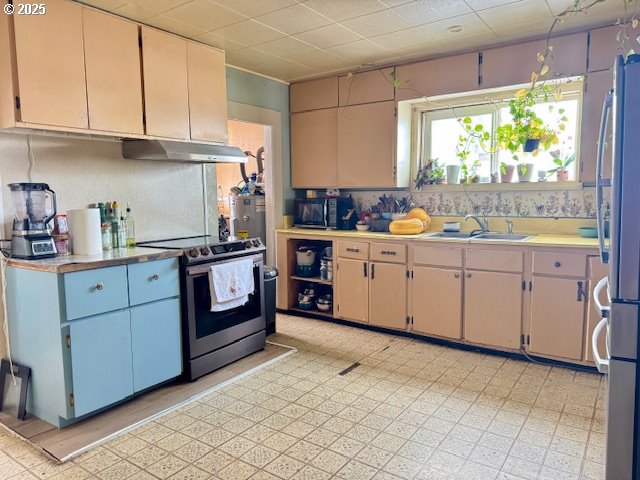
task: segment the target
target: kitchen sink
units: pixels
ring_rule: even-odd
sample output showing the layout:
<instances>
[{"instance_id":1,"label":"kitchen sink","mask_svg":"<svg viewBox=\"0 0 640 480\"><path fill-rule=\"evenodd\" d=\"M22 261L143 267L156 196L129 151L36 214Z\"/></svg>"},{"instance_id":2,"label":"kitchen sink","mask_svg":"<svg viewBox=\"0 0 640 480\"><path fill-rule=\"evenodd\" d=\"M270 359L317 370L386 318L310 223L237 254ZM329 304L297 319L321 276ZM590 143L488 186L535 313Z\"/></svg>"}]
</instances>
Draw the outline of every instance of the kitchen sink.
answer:
<instances>
[{"instance_id":1,"label":"kitchen sink","mask_svg":"<svg viewBox=\"0 0 640 480\"><path fill-rule=\"evenodd\" d=\"M438 232L425 235L425 237L436 238L459 238L466 239L471 238L478 235L479 232L470 232L466 231L456 232L446 232Z\"/></svg>"},{"instance_id":2,"label":"kitchen sink","mask_svg":"<svg viewBox=\"0 0 640 480\"><path fill-rule=\"evenodd\" d=\"M534 235L513 234L503 233L495 233L489 232L487 233L482 233L478 235L473 236L472 239L492 240L503 241L525 241L531 239Z\"/></svg>"}]
</instances>

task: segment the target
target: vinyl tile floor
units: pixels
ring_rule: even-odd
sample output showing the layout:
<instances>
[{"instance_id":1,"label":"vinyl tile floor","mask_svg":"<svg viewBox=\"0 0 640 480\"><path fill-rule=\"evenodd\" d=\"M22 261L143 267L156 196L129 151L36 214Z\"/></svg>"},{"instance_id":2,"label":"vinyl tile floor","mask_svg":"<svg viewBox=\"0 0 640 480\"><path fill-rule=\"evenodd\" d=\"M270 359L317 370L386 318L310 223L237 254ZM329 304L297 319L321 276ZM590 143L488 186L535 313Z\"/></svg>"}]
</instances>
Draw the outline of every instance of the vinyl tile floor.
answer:
<instances>
[{"instance_id":1,"label":"vinyl tile floor","mask_svg":"<svg viewBox=\"0 0 640 480\"><path fill-rule=\"evenodd\" d=\"M96 479L104 480L145 479L198 480L372 480L603 480L604 445L605 382L603 376L450 348L316 320L278 315L278 334L270 337L272 341L296 347L299 352L63 464L55 464L26 444L7 433L0 433L0 478L15 480L43 478L71 480ZM356 363L361 364L342 376L340 372Z\"/></svg>"}]
</instances>

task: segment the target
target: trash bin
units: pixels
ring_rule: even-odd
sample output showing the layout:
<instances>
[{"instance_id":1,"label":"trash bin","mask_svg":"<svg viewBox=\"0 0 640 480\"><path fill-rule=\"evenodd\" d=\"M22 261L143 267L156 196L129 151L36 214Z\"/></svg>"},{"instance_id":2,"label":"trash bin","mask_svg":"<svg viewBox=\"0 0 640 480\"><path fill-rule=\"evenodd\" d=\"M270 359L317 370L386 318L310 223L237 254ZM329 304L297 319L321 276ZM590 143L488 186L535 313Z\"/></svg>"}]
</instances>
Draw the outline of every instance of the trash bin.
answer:
<instances>
[{"instance_id":1,"label":"trash bin","mask_svg":"<svg viewBox=\"0 0 640 480\"><path fill-rule=\"evenodd\" d=\"M265 303L266 333L268 335L276 332L276 279L278 275L278 271L275 267L269 266L264 266L264 281Z\"/></svg>"}]
</instances>

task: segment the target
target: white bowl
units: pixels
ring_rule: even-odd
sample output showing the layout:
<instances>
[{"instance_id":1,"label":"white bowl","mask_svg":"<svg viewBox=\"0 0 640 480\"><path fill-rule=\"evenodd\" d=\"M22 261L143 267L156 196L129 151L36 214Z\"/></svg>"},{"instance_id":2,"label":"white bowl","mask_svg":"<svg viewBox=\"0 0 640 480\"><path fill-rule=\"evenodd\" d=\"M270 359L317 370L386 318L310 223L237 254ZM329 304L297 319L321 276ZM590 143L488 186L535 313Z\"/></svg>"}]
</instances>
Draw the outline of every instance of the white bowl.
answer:
<instances>
[{"instance_id":1,"label":"white bowl","mask_svg":"<svg viewBox=\"0 0 640 480\"><path fill-rule=\"evenodd\" d=\"M444 222L443 225L443 230L446 232L459 232L460 230L460 222Z\"/></svg>"},{"instance_id":2,"label":"white bowl","mask_svg":"<svg viewBox=\"0 0 640 480\"><path fill-rule=\"evenodd\" d=\"M356 224L356 230L361 231L367 231L370 229L370 225L364 224Z\"/></svg>"},{"instance_id":3,"label":"white bowl","mask_svg":"<svg viewBox=\"0 0 640 480\"><path fill-rule=\"evenodd\" d=\"M408 214L404 213L393 213L391 216L391 220L395 221L396 220L402 220Z\"/></svg>"}]
</instances>

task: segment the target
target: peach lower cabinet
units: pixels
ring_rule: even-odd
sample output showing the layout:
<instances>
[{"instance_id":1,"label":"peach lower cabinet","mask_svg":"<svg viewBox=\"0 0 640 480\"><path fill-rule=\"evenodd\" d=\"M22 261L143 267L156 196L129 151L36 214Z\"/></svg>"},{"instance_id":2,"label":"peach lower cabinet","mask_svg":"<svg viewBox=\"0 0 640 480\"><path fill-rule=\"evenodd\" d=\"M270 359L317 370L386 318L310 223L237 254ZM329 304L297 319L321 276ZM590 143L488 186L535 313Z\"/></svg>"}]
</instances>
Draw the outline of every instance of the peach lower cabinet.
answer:
<instances>
[{"instance_id":1,"label":"peach lower cabinet","mask_svg":"<svg viewBox=\"0 0 640 480\"><path fill-rule=\"evenodd\" d=\"M305 235L279 232L277 236L278 264L281 274L278 278L278 309L297 312L297 292L307 284L317 282L333 290L335 307L332 313L313 312L309 313L352 322L508 352L524 351L528 354L581 365L592 365L590 336L598 320L590 295L594 285L606 272L593 248L564 246L444 241L386 238L379 240L346 236L342 233L320 233ZM295 250L300 244L314 244L333 247L333 282L295 277Z\"/></svg>"}]
</instances>

